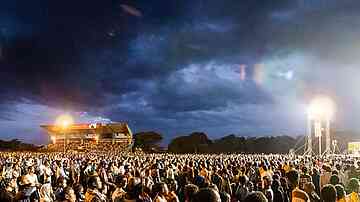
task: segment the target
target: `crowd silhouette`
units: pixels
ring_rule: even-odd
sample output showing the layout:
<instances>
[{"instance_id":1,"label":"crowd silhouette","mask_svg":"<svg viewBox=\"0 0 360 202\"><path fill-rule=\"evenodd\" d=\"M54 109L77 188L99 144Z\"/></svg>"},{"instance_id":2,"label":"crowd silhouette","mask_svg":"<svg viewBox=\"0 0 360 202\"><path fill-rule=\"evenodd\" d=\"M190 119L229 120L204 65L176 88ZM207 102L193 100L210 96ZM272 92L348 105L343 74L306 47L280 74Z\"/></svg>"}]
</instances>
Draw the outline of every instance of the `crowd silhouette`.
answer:
<instances>
[{"instance_id":1,"label":"crowd silhouette","mask_svg":"<svg viewBox=\"0 0 360 202\"><path fill-rule=\"evenodd\" d=\"M6 152L0 153L1 175L1 181L0 201L15 201L28 202L37 201L50 202L55 201L84 202L102 202L106 201L123 202L252 202L260 201L279 202L316 202L320 201L329 202L360 202L359 189L360 163L357 158L344 155L317 157L289 155L263 154L256 155L240 154L174 154L167 153L159 154L147 154L140 152L111 151L111 148L97 147L93 151L83 152Z\"/></svg>"}]
</instances>

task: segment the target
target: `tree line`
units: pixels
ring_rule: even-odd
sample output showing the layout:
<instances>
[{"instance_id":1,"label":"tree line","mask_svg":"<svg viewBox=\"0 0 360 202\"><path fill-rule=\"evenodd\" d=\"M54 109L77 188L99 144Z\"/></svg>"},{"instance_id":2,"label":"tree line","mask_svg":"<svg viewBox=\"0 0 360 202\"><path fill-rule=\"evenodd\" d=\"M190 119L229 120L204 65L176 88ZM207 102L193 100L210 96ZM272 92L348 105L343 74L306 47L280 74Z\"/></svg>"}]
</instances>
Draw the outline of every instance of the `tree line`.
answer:
<instances>
[{"instance_id":1,"label":"tree line","mask_svg":"<svg viewBox=\"0 0 360 202\"><path fill-rule=\"evenodd\" d=\"M161 141L163 138L161 134L154 132L143 132L134 135L135 144L134 145L135 148L141 148L142 150L147 152L152 151L167 151L173 153L288 153L290 149L294 149L293 147L297 145L302 146L304 143L304 137L299 137L281 136L275 137L244 137L233 135L229 135L218 139L212 140L208 137L208 135L202 132L195 132L188 135L177 137L171 140L166 149L162 149L160 145Z\"/></svg>"},{"instance_id":2,"label":"tree line","mask_svg":"<svg viewBox=\"0 0 360 202\"><path fill-rule=\"evenodd\" d=\"M254 137L245 137L232 134L216 139L211 140L205 132L194 132L190 134L173 138L167 146L167 148L162 146L163 135L157 132L151 131L147 132L141 132L134 134L134 149L140 149L145 152L160 152L183 153L287 153L291 150L300 154L304 151L305 140L305 136L276 136ZM347 149L348 142L355 141L360 141L360 137L359 133L344 131L332 131L332 139L336 139L338 143L336 150L341 153ZM16 138L8 141L4 140L0 140L0 151L35 151L41 147L32 144L24 143ZM318 142L315 137L313 148L314 151L317 151ZM321 148L325 148L324 141Z\"/></svg>"},{"instance_id":3,"label":"tree line","mask_svg":"<svg viewBox=\"0 0 360 202\"><path fill-rule=\"evenodd\" d=\"M135 145L134 143L135 148L140 148L144 151L148 152L161 151L166 151L174 153L289 153L291 150L299 154L303 153L305 149L305 136L276 136L254 137L249 137L239 136L232 134L214 140L210 139L206 133L200 132L194 132L188 135L178 136L171 140L166 149L165 149L160 146L163 138L161 134L151 131L153 132L142 132L134 135ZM359 134L355 132L343 131L333 131L331 139L337 139L338 143L336 150L337 153L341 153L347 149L348 142L360 140L359 138ZM317 151L318 147L318 143L316 138L313 139L313 150ZM326 148L324 139L322 143L322 148Z\"/></svg>"}]
</instances>

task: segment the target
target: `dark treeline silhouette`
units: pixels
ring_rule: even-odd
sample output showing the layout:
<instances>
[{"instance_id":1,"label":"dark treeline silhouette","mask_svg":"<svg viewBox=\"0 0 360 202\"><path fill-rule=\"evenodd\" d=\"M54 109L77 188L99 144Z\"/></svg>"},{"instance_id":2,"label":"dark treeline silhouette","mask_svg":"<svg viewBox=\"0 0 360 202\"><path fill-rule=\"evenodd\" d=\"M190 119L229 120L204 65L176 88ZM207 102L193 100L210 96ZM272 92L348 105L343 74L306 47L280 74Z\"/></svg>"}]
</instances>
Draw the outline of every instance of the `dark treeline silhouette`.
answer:
<instances>
[{"instance_id":1,"label":"dark treeline silhouette","mask_svg":"<svg viewBox=\"0 0 360 202\"><path fill-rule=\"evenodd\" d=\"M210 140L206 134L200 132L196 132L186 136L181 136L176 138L172 140L168 146L168 151L174 153L288 153L290 149L294 149L301 147L304 143L304 138L302 137L279 136L275 137L241 137L234 135L230 135L220 138L221 139Z\"/></svg>"},{"instance_id":2,"label":"dark treeline silhouette","mask_svg":"<svg viewBox=\"0 0 360 202\"><path fill-rule=\"evenodd\" d=\"M302 154L304 152L305 136L300 136L295 137L291 136L276 136L254 137L246 137L233 135L229 135L218 139L212 140L204 133L200 132L195 132L189 135L180 136L173 139L168 146L168 151L175 153L289 153L291 149L298 154ZM333 131L331 134L331 139L339 141L336 148L336 153L343 153L347 148L349 142L356 141L360 141L360 137L359 133L347 131ZM317 138L313 138L313 151L318 152L318 142ZM322 140L322 148L325 149L325 137Z\"/></svg>"},{"instance_id":3,"label":"dark treeline silhouette","mask_svg":"<svg viewBox=\"0 0 360 202\"><path fill-rule=\"evenodd\" d=\"M13 139L9 141L1 140L0 141L0 151L35 151L39 148L35 146L36 145L25 143L17 139Z\"/></svg>"},{"instance_id":4,"label":"dark treeline silhouette","mask_svg":"<svg viewBox=\"0 0 360 202\"><path fill-rule=\"evenodd\" d=\"M178 153L205 153L210 152L210 148L213 143L208 137L205 133L197 132L195 132L187 136L180 136L173 139L168 146L168 150L169 152Z\"/></svg>"},{"instance_id":5,"label":"dark treeline silhouette","mask_svg":"<svg viewBox=\"0 0 360 202\"><path fill-rule=\"evenodd\" d=\"M161 150L160 143L163 138L162 135L156 132L152 131L147 131L149 132L140 132L133 135L134 139L134 148L141 148L143 151L148 152L152 152Z\"/></svg>"}]
</instances>

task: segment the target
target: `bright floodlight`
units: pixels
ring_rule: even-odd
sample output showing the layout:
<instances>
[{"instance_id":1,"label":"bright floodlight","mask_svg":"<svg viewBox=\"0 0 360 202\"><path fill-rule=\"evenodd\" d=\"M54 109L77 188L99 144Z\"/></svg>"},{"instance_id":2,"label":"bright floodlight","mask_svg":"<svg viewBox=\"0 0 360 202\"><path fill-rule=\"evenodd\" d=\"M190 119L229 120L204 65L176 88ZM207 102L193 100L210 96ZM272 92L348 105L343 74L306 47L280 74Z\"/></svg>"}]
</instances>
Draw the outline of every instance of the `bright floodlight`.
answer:
<instances>
[{"instance_id":1,"label":"bright floodlight","mask_svg":"<svg viewBox=\"0 0 360 202\"><path fill-rule=\"evenodd\" d=\"M72 123L73 125L73 118L69 115L66 114L64 115L59 116L56 120L56 125L57 125L63 128L63 129L67 129Z\"/></svg>"},{"instance_id":2,"label":"bright floodlight","mask_svg":"<svg viewBox=\"0 0 360 202\"><path fill-rule=\"evenodd\" d=\"M309 117L313 119L315 118L326 119L330 120L333 116L335 111L335 104L329 97L321 96L312 100L310 104L308 109L308 113Z\"/></svg>"}]
</instances>

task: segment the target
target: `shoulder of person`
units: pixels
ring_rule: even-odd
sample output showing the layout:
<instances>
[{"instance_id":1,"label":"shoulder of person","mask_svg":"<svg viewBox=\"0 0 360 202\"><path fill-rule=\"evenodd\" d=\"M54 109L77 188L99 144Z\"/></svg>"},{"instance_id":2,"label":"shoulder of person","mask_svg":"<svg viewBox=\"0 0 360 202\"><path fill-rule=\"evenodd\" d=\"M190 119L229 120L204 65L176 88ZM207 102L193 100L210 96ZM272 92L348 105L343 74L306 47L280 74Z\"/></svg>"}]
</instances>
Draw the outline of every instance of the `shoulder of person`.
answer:
<instances>
[{"instance_id":1,"label":"shoulder of person","mask_svg":"<svg viewBox=\"0 0 360 202\"><path fill-rule=\"evenodd\" d=\"M349 201L351 201L351 198L355 196L356 197L358 198L356 199L360 199L360 194L356 193L351 193L347 195L346 196L345 198Z\"/></svg>"},{"instance_id":2,"label":"shoulder of person","mask_svg":"<svg viewBox=\"0 0 360 202\"><path fill-rule=\"evenodd\" d=\"M308 194L304 191L297 188L298 189L293 190L292 193L293 197L303 199L306 201L310 200L309 199L309 198Z\"/></svg>"}]
</instances>

